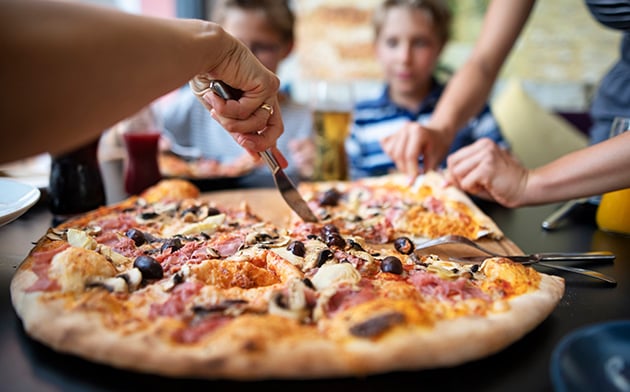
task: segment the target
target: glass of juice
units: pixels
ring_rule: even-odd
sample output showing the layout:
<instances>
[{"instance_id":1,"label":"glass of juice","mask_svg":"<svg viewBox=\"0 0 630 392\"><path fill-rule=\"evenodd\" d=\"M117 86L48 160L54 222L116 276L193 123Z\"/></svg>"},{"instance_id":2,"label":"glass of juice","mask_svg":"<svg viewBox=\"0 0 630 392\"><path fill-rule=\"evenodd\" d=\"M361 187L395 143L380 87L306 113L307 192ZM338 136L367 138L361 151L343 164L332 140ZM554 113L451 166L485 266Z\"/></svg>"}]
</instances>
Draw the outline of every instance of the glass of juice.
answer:
<instances>
[{"instance_id":1,"label":"glass of juice","mask_svg":"<svg viewBox=\"0 0 630 392\"><path fill-rule=\"evenodd\" d=\"M125 175L124 180L125 191L129 194L139 194L147 188L155 184L161 179L161 175L157 159L159 140L161 136L160 132L152 130L147 130L142 132L128 132L123 134L123 138L127 152L127 157L124 171Z\"/></svg>"},{"instance_id":2,"label":"glass of juice","mask_svg":"<svg viewBox=\"0 0 630 392\"><path fill-rule=\"evenodd\" d=\"M630 188L620 190L606 193L602 197L596 213L596 222L598 227L604 231L630 235ZM630 118L616 117L615 118L611 127L610 136L611 138L630 130Z\"/></svg>"},{"instance_id":3,"label":"glass of juice","mask_svg":"<svg viewBox=\"0 0 630 392\"><path fill-rule=\"evenodd\" d=\"M127 194L132 195L137 195L149 187L155 184L162 178L158 162L159 143L162 128L158 117L150 105L144 108L132 116L124 120L116 126L122 137L126 151L126 157L124 165L124 187Z\"/></svg>"}]
</instances>

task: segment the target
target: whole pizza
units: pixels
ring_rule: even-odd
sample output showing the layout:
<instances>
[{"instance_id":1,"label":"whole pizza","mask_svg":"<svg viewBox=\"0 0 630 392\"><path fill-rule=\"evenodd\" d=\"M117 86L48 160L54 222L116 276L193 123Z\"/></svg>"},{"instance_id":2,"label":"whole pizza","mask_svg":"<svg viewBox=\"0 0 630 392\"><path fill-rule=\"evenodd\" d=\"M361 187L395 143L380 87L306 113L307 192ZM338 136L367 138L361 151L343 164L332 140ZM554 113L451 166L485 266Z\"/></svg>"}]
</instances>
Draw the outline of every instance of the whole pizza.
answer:
<instances>
[{"instance_id":1,"label":"whole pizza","mask_svg":"<svg viewBox=\"0 0 630 392\"><path fill-rule=\"evenodd\" d=\"M432 236L416 220L429 211L447 217L448 201L466 201L466 196L434 184L431 197L420 182L397 190L398 178L391 176L372 180L374 188L358 182L328 184L306 183L301 190L320 218L320 223L304 223L291 217L284 225L261 218L247 203L229 206L214 200L212 194L201 195L196 187L184 180L164 180L141 195L88 213L47 231L19 267L11 283L12 303L28 335L56 350L119 368L167 376L251 380L278 378L305 379L345 376L362 376L393 371L448 367L485 357L510 345L542 322L551 313L564 293L564 280L502 258L489 258L480 264L464 264L436 254L414 249L418 239ZM385 235L375 235L363 226L348 223L368 220L368 212L386 215L372 223L392 226ZM502 236L487 217L469 233L473 236ZM372 205L353 193L353 187L369 194ZM406 212L391 211L409 203ZM474 209L472 215L480 220L484 214ZM426 197L438 199L419 207ZM386 188L384 197L377 188Z\"/></svg>"}]
</instances>

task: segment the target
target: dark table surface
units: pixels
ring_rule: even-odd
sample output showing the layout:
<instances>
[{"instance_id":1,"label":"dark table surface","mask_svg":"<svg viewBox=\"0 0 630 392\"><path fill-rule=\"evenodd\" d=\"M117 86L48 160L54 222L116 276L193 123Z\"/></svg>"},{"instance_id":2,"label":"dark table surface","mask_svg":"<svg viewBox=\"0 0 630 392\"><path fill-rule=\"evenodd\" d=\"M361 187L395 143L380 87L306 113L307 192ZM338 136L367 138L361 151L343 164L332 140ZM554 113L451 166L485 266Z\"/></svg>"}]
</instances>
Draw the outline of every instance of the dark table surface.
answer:
<instances>
[{"instance_id":1,"label":"dark table surface","mask_svg":"<svg viewBox=\"0 0 630 392\"><path fill-rule=\"evenodd\" d=\"M508 209L489 203L480 203L481 208L492 217L512 241L525 252L610 250L618 256L613 264L581 264L582 267L596 269L615 278L619 284L614 286L575 274L553 271L539 267L540 271L559 274L566 279L566 291L559 305L545 321L521 339L497 354L453 368L408 372L400 372L362 378L347 378L326 380L243 382L173 379L124 371L97 364L72 356L60 354L29 338L23 331L22 324L11 306L9 289L10 281L19 263L25 258L33 243L44 234L53 219L44 199L20 218L0 229L0 376L0 391L93 391L154 390L183 391L193 388L197 390L245 390L262 387L298 390L381 390L404 385L419 390L498 391L553 391L549 369L552 352L563 337L579 328L606 321L630 319L630 238L602 232L594 224L594 207L589 205L578 208L556 231L544 231L540 224L558 205ZM122 199L120 181L120 165L103 166L109 203ZM272 185L270 177L258 178L251 177L220 184L214 183L207 186L268 187Z\"/></svg>"}]
</instances>

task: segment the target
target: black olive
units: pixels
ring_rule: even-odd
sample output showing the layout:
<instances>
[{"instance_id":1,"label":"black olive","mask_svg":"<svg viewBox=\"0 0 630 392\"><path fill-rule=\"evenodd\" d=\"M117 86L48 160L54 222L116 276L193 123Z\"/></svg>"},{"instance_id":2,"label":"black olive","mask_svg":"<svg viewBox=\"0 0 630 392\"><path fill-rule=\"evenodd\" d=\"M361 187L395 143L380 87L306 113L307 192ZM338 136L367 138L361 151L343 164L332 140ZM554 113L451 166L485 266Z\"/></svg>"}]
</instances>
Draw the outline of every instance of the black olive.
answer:
<instances>
[{"instance_id":1,"label":"black olive","mask_svg":"<svg viewBox=\"0 0 630 392\"><path fill-rule=\"evenodd\" d=\"M140 217L144 220L154 219L156 218L160 215L159 214L155 212L145 212L140 215Z\"/></svg>"},{"instance_id":2,"label":"black olive","mask_svg":"<svg viewBox=\"0 0 630 392\"><path fill-rule=\"evenodd\" d=\"M161 279L163 276L163 269L160 263L153 258L145 255L141 255L136 258L134 262L133 266L141 271L143 279Z\"/></svg>"},{"instance_id":3,"label":"black olive","mask_svg":"<svg viewBox=\"0 0 630 392\"><path fill-rule=\"evenodd\" d=\"M124 235L133 240L136 246L140 246L145 243L147 242L146 238L143 232L139 230L132 228L125 233L126 234Z\"/></svg>"},{"instance_id":4,"label":"black olive","mask_svg":"<svg viewBox=\"0 0 630 392\"><path fill-rule=\"evenodd\" d=\"M315 287L311 280L309 278L305 278L301 281L305 284L305 286L311 289L315 289Z\"/></svg>"},{"instance_id":5,"label":"black olive","mask_svg":"<svg viewBox=\"0 0 630 392\"><path fill-rule=\"evenodd\" d=\"M408 255L412 253L414 251L415 247L412 241L407 237L398 237L400 238L396 238L394 242L394 246L397 251L402 254Z\"/></svg>"},{"instance_id":6,"label":"black olive","mask_svg":"<svg viewBox=\"0 0 630 392\"><path fill-rule=\"evenodd\" d=\"M218 209L213 207L209 207L208 210L208 216L212 216L219 215L221 213Z\"/></svg>"},{"instance_id":7,"label":"black olive","mask_svg":"<svg viewBox=\"0 0 630 392\"><path fill-rule=\"evenodd\" d=\"M357 242L349 238L347 241L351 249L359 251L365 251L363 247Z\"/></svg>"},{"instance_id":8,"label":"black olive","mask_svg":"<svg viewBox=\"0 0 630 392\"><path fill-rule=\"evenodd\" d=\"M470 267L470 271L474 273L478 271L479 270L479 266L478 264L474 264Z\"/></svg>"},{"instance_id":9,"label":"black olive","mask_svg":"<svg viewBox=\"0 0 630 392\"><path fill-rule=\"evenodd\" d=\"M323 249L319 254L317 260L317 267L320 267L325 264L328 260L332 259L334 255L332 251L329 249Z\"/></svg>"},{"instance_id":10,"label":"black olive","mask_svg":"<svg viewBox=\"0 0 630 392\"><path fill-rule=\"evenodd\" d=\"M403 271L403 266L401 261L397 257L393 256L386 256L381 262L381 271L396 274L402 274L404 270Z\"/></svg>"},{"instance_id":11,"label":"black olive","mask_svg":"<svg viewBox=\"0 0 630 392\"><path fill-rule=\"evenodd\" d=\"M323 206L336 206L338 203L342 195L337 189L333 188L331 188L323 193L323 194L319 200L320 205Z\"/></svg>"},{"instance_id":12,"label":"black olive","mask_svg":"<svg viewBox=\"0 0 630 392\"><path fill-rule=\"evenodd\" d=\"M184 246L179 238L170 238L165 240L161 248L161 250L163 253L166 249L171 248L171 252L174 252L178 250Z\"/></svg>"},{"instance_id":13,"label":"black olive","mask_svg":"<svg viewBox=\"0 0 630 392\"><path fill-rule=\"evenodd\" d=\"M197 215L199 208L198 206L192 206L187 208L181 212L180 216L184 216L189 213L192 213L193 215Z\"/></svg>"},{"instance_id":14,"label":"black olive","mask_svg":"<svg viewBox=\"0 0 630 392\"><path fill-rule=\"evenodd\" d=\"M328 247L336 247L342 249L346 246L346 242L340 234L336 233L329 233L324 237L324 241Z\"/></svg>"},{"instance_id":15,"label":"black olive","mask_svg":"<svg viewBox=\"0 0 630 392\"><path fill-rule=\"evenodd\" d=\"M293 254L300 257L304 257L306 252L305 246L302 242L298 241L291 241L287 246L287 250L288 250Z\"/></svg>"},{"instance_id":16,"label":"black olive","mask_svg":"<svg viewBox=\"0 0 630 392\"><path fill-rule=\"evenodd\" d=\"M322 228L321 231L324 236L327 234L334 233L339 234L339 229L335 225L328 223L329 224L325 224Z\"/></svg>"},{"instance_id":17,"label":"black olive","mask_svg":"<svg viewBox=\"0 0 630 392\"><path fill-rule=\"evenodd\" d=\"M314 240L318 239L318 236L314 234L308 234L306 237L307 239Z\"/></svg>"}]
</instances>

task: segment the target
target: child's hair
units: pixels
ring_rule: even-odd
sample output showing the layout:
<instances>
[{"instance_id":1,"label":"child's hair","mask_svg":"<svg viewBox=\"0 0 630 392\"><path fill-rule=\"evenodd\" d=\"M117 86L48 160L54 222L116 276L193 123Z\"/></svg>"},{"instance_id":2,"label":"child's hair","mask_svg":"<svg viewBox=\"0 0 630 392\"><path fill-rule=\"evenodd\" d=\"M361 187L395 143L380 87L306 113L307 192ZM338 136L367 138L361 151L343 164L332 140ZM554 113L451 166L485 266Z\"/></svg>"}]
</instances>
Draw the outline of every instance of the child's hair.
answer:
<instances>
[{"instance_id":1,"label":"child's hair","mask_svg":"<svg viewBox=\"0 0 630 392\"><path fill-rule=\"evenodd\" d=\"M212 20L217 23L221 24L225 17L226 12L231 8L259 11L263 13L272 27L282 38L286 42L292 42L294 39L294 34L295 16L289 4L289 0L218 0L212 10Z\"/></svg>"},{"instance_id":2,"label":"child's hair","mask_svg":"<svg viewBox=\"0 0 630 392\"><path fill-rule=\"evenodd\" d=\"M417 9L423 11L431 18L438 37L445 43L450 39L450 33L452 14L446 0L384 0L379 7L376 8L373 15L373 25L375 37L379 36L387 13L391 8L400 6Z\"/></svg>"}]
</instances>

